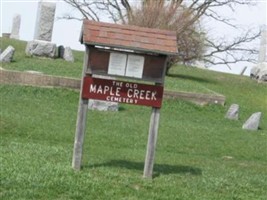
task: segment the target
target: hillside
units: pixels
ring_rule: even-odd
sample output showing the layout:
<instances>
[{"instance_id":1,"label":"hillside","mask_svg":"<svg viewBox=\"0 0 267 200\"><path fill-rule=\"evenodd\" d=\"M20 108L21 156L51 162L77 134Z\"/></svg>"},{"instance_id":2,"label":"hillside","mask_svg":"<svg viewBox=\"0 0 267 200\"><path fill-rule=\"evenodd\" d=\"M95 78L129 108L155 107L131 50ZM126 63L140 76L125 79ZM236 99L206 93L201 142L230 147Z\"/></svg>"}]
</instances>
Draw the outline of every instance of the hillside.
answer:
<instances>
[{"instance_id":1,"label":"hillside","mask_svg":"<svg viewBox=\"0 0 267 200\"><path fill-rule=\"evenodd\" d=\"M80 172L74 172L71 168L72 151L73 145L79 93L73 90L58 88L40 88L27 86L9 85L0 85L1 100L0 105L1 109L0 114L1 190L0 195L1 199L136 199L143 199L222 200L230 199L249 200L253 199L264 200L267 194L267 173L266 169L267 161L267 102L266 98L267 90L266 84L260 84L245 77L180 66L175 66L171 71L171 75L166 78L166 88L175 91L187 91L213 93L219 93L226 96L226 106L215 105L199 106L181 100L164 100L161 112L159 133L154 171L154 177L153 181L141 179L146 148L148 127L151 108L121 104L119 113L92 111L88 112L86 137L84 146L83 167ZM16 49L14 62L2 65L3 68L22 71L29 70L41 71L47 74L58 75L78 78L81 73L83 52L75 52L75 63L68 63L59 59L54 60L33 58L26 58L24 54L25 42L5 39L1 38L1 50L11 43ZM245 120L253 113L259 111L263 113L260 128L257 132L244 131L241 127ZM240 105L240 119L236 121L229 121L223 117L231 103L236 103Z\"/></svg>"}]
</instances>

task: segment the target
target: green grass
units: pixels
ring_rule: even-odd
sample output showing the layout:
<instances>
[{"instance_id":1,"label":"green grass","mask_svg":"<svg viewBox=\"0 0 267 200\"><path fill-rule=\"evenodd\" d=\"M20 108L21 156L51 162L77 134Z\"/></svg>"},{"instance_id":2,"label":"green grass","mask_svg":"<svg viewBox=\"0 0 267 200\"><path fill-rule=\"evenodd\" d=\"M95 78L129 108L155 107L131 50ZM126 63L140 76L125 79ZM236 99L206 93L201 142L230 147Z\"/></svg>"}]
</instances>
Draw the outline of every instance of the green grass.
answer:
<instances>
[{"instance_id":1,"label":"green grass","mask_svg":"<svg viewBox=\"0 0 267 200\"><path fill-rule=\"evenodd\" d=\"M171 76L166 78L166 88L173 90L220 93L226 96L226 107L214 105L200 107L187 102L176 100L164 100L161 111L159 132L156 155L153 180L145 180L142 176L151 108L122 104L119 113L88 111L86 136L84 145L82 170L78 173L72 170L71 165L79 92L71 90L56 88L37 88L28 86L0 85L0 137L0 198L4 200L53 199L125 199L134 200L145 199L210 200L265 200L267 193L267 104L266 99L267 89L266 85L257 83L246 77L230 75L191 68L176 66L171 71ZM263 114L259 130L255 132L242 130L242 124L252 113L260 110ZM240 107L240 121L231 121L224 118L225 113L231 103L238 103ZM15 57L15 62L4 65L4 68L13 68L17 62L17 68L23 70L24 59L29 59L44 68L43 60L32 58L25 58L22 53L20 57ZM67 74L56 64L46 72L53 75L55 69L59 75L75 77L77 75ZM66 62L58 60L61 64Z\"/></svg>"}]
</instances>

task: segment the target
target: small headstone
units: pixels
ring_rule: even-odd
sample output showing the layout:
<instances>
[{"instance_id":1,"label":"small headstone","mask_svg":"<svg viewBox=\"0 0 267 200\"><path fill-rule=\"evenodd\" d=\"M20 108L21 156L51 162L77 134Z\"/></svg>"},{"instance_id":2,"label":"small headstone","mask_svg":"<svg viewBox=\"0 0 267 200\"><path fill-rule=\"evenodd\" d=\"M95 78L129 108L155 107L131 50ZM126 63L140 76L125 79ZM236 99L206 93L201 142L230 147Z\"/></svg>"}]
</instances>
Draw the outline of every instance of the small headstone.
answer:
<instances>
[{"instance_id":1,"label":"small headstone","mask_svg":"<svg viewBox=\"0 0 267 200\"><path fill-rule=\"evenodd\" d=\"M9 46L5 49L3 53L1 53L0 58L0 62L11 62L13 58L15 52L15 48L14 47L10 45L11 46Z\"/></svg>"},{"instance_id":2,"label":"small headstone","mask_svg":"<svg viewBox=\"0 0 267 200\"><path fill-rule=\"evenodd\" d=\"M29 41L27 44L26 49L25 51L26 55L31 56L46 57L51 58L55 58L56 56L56 44L50 42L34 40L35 41Z\"/></svg>"},{"instance_id":3,"label":"small headstone","mask_svg":"<svg viewBox=\"0 0 267 200\"><path fill-rule=\"evenodd\" d=\"M90 110L107 111L118 111L119 109L119 104L116 102L103 101L99 100L89 99L88 108ZM114 78L106 76L97 75L93 75L93 77L97 78L114 79Z\"/></svg>"},{"instance_id":4,"label":"small headstone","mask_svg":"<svg viewBox=\"0 0 267 200\"><path fill-rule=\"evenodd\" d=\"M64 55L63 56L64 60L68 61L69 62L74 62L74 59L71 48L69 47L65 47L64 51Z\"/></svg>"},{"instance_id":5,"label":"small headstone","mask_svg":"<svg viewBox=\"0 0 267 200\"><path fill-rule=\"evenodd\" d=\"M10 38L17 39L19 39L19 35L21 20L21 15L17 14L13 17L13 21L12 28Z\"/></svg>"},{"instance_id":6,"label":"small headstone","mask_svg":"<svg viewBox=\"0 0 267 200\"><path fill-rule=\"evenodd\" d=\"M52 37L53 28L55 15L56 5L56 3L50 2L46 2L41 0L38 5L37 16L35 28L34 39L37 40L51 41Z\"/></svg>"},{"instance_id":7,"label":"small headstone","mask_svg":"<svg viewBox=\"0 0 267 200\"><path fill-rule=\"evenodd\" d=\"M10 38L10 33L2 33L2 37L5 38Z\"/></svg>"},{"instance_id":8,"label":"small headstone","mask_svg":"<svg viewBox=\"0 0 267 200\"><path fill-rule=\"evenodd\" d=\"M225 116L225 118L233 120L238 120L239 116L239 105L237 104L232 104L228 110Z\"/></svg>"},{"instance_id":9,"label":"small headstone","mask_svg":"<svg viewBox=\"0 0 267 200\"><path fill-rule=\"evenodd\" d=\"M118 111L118 103L114 102L103 101L99 100L91 100L90 98L88 105L88 109L92 110L105 111Z\"/></svg>"},{"instance_id":10,"label":"small headstone","mask_svg":"<svg viewBox=\"0 0 267 200\"><path fill-rule=\"evenodd\" d=\"M63 58L64 54L64 49L65 49L63 45L59 45L61 46L58 46L58 58Z\"/></svg>"},{"instance_id":11,"label":"small headstone","mask_svg":"<svg viewBox=\"0 0 267 200\"><path fill-rule=\"evenodd\" d=\"M256 112L258 113L253 113L249 118L243 125L242 128L248 130L258 130L261 118L261 114L263 113L260 112Z\"/></svg>"}]
</instances>

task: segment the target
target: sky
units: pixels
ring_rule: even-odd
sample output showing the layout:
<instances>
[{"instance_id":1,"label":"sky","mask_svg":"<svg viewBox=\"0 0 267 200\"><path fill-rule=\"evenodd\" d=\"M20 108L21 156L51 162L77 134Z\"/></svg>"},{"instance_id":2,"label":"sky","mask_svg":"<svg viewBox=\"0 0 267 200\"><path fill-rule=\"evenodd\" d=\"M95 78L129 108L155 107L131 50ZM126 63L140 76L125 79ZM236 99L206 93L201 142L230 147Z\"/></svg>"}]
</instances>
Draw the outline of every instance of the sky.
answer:
<instances>
[{"instance_id":1,"label":"sky","mask_svg":"<svg viewBox=\"0 0 267 200\"><path fill-rule=\"evenodd\" d=\"M2 37L2 33L11 33L12 23L14 15L21 14L20 39L27 41L33 40L37 11L37 7L39 0L0 0L0 23L1 30L0 34ZM57 18L67 13L75 13L75 10L61 0L47 0L51 2L56 2L56 17L53 31L52 42L57 44L57 46L61 45L70 47L76 50L84 50L84 46L80 44L79 39L82 23L81 21L73 20L63 20ZM252 27L257 29L264 24L266 27L267 13L267 0L257 0L257 6L252 7L242 6L236 8L234 14L228 9L218 9L217 12L225 16L235 19L235 23L239 24L242 27ZM213 37L222 37L233 38L239 35L240 31L234 31L221 24L208 21L205 24L209 31L209 35ZM236 64L230 71L227 66L214 66L209 69L229 73L239 74L243 67L247 66L246 75L249 75L249 71L253 64L249 63ZM253 44L259 47L259 39Z\"/></svg>"}]
</instances>

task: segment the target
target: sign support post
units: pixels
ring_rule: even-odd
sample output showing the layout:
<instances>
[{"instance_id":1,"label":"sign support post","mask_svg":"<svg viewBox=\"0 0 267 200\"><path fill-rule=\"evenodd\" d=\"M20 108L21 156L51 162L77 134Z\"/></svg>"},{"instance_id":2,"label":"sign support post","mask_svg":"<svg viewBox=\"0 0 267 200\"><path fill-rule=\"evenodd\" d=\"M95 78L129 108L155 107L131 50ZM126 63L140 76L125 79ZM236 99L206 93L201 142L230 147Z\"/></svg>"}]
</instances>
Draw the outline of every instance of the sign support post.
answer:
<instances>
[{"instance_id":1,"label":"sign support post","mask_svg":"<svg viewBox=\"0 0 267 200\"><path fill-rule=\"evenodd\" d=\"M75 139L74 144L73 154L72 163L72 168L76 170L80 170L81 169L82 157L83 144L86 127L86 123L88 106L88 99L83 99L82 96L83 80L82 78L81 83L80 95L79 100L78 113L76 125ZM82 77L84 77L86 73L88 65L88 61L89 49L87 45L86 44L86 49L84 57L84 63Z\"/></svg>"},{"instance_id":2,"label":"sign support post","mask_svg":"<svg viewBox=\"0 0 267 200\"><path fill-rule=\"evenodd\" d=\"M143 175L144 178L152 178L153 172L154 161L156 145L158 132L159 123L160 115L160 108L156 108L154 107L153 106L150 120L149 133L148 138L146 155L145 162L144 170Z\"/></svg>"}]
</instances>

